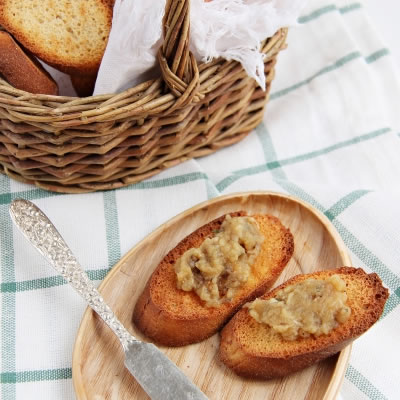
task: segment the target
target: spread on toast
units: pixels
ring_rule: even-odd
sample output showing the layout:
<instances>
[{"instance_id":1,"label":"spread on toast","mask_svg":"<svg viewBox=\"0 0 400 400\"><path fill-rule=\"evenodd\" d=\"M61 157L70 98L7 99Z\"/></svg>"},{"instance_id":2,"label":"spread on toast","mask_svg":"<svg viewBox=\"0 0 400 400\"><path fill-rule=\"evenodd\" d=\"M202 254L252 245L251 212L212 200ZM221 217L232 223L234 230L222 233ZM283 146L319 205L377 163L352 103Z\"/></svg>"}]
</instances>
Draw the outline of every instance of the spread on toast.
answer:
<instances>
[{"instance_id":1,"label":"spread on toast","mask_svg":"<svg viewBox=\"0 0 400 400\"><path fill-rule=\"evenodd\" d=\"M295 372L337 353L370 328L378 320L382 313L388 296L388 290L384 287L378 275L374 273L368 274L359 268L347 267L341 267L333 270L320 271L309 274L297 275L268 293L261 296L261 300L270 300L277 296L284 289L304 282L310 279L326 280L336 275L344 282L347 297L346 304L351 310L346 320L338 324L326 334L302 336L298 335L295 340L285 340L281 334L266 324L257 322L249 313L249 308L245 307L238 311L221 332L219 354L222 362L240 376L266 379L282 377Z\"/></svg>"},{"instance_id":2,"label":"spread on toast","mask_svg":"<svg viewBox=\"0 0 400 400\"><path fill-rule=\"evenodd\" d=\"M201 341L211 336L221 329L222 327L241 306L259 296L272 286L292 256L294 249L294 243L293 236L289 230L283 226L280 220L273 216L260 214L250 216L256 221L259 230L264 239L260 246L259 254L255 258L246 282L236 288L235 294L231 300L223 302L216 307L209 307L193 290L187 291L178 288L175 267L176 262L188 250L200 247L207 238L213 238L221 229L222 225L226 219L226 215L217 218L202 226L180 241L160 262L149 279L144 290L139 297L136 303L133 314L133 321L137 328L146 336L155 342L169 346L180 346ZM233 218L247 215L242 211L228 214Z\"/></svg>"},{"instance_id":3,"label":"spread on toast","mask_svg":"<svg viewBox=\"0 0 400 400\"><path fill-rule=\"evenodd\" d=\"M282 335L285 340L295 340L299 337L307 337L311 335L316 337L322 334L327 334L341 323L343 323L350 317L351 311L350 307L346 304L347 298L345 282L341 279L339 275L333 275L325 279L318 279L310 278L302 282L287 287L277 292L273 298L267 300L257 299L247 305L250 314L257 322L266 324L274 330Z\"/></svg>"},{"instance_id":4,"label":"spread on toast","mask_svg":"<svg viewBox=\"0 0 400 400\"><path fill-rule=\"evenodd\" d=\"M200 247L187 250L177 261L174 267L177 277L177 287L185 291L194 290L201 299L205 301L205 306L216 307L222 303L232 300L238 288L247 281L251 272L251 267L259 253L264 238L258 228L255 218L245 216L239 217L232 217L227 215L218 232L212 237L206 238Z\"/></svg>"}]
</instances>

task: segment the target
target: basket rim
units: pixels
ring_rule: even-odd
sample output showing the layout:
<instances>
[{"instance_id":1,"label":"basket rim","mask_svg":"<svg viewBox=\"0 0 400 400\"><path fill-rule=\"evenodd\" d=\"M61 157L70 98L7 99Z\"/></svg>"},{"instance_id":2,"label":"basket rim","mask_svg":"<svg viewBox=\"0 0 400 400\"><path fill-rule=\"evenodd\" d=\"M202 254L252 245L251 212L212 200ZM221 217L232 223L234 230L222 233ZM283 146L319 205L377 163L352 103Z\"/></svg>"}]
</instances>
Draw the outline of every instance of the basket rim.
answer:
<instances>
[{"instance_id":1,"label":"basket rim","mask_svg":"<svg viewBox=\"0 0 400 400\"><path fill-rule=\"evenodd\" d=\"M85 97L61 96L38 94L34 94L15 88L0 77L0 107L12 111L13 118L5 118L0 113L0 120L5 119L23 121L32 124L40 124L47 123L58 129L89 124L96 122L107 122L119 120L123 120L127 115L139 118L165 113L168 109L171 113L177 109L184 107L173 107L179 100L178 94L171 92L170 88L166 88L162 77L155 78L141 83L122 92ZM197 91L192 97L193 102L199 102L203 96L210 92L223 81L224 75L244 72L240 62L233 60L229 61L219 58L208 62L197 62L199 74L198 79L199 83ZM286 46L285 40L289 29L285 27L280 29L271 37L266 39L261 46L261 50L265 56L265 60L271 59Z\"/></svg>"}]
</instances>

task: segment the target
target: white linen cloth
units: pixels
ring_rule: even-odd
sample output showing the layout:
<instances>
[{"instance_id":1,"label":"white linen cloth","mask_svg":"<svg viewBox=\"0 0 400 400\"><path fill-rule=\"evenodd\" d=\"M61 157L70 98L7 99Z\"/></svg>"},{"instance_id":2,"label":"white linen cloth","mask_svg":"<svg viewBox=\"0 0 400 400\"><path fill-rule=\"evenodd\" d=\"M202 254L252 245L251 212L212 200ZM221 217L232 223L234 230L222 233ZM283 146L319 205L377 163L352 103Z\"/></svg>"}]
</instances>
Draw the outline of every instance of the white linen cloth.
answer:
<instances>
[{"instance_id":1,"label":"white linen cloth","mask_svg":"<svg viewBox=\"0 0 400 400\"><path fill-rule=\"evenodd\" d=\"M398 399L400 375L398 333L400 329L400 206L400 129L399 110L400 86L390 53L370 24L360 1L328 0L310 0L300 19L301 26L290 29L287 50L280 55L264 122L242 142L204 158L186 162L146 181L119 190L79 195L58 195L16 182L4 176L0 176L0 368L2 400L71 400L75 398L71 376L72 353L75 337L86 304L61 280L12 225L8 212L10 200L20 197L32 200L52 219L96 284L127 251L162 223L193 205L218 195L237 191L268 190L289 193L309 202L328 216L349 248L354 265L379 274L390 293L385 312L378 323L354 343L350 361L340 394L343 400L380 399Z\"/></svg>"},{"instance_id":2,"label":"white linen cloth","mask_svg":"<svg viewBox=\"0 0 400 400\"><path fill-rule=\"evenodd\" d=\"M294 25L307 0L215 0L208 2L201 0L191 0L190 15L190 47L198 61L208 61L220 57L241 62L248 75L254 78L263 89L265 86L263 56L260 52L260 42L266 38L271 36L281 27ZM166 0L154 0L147 2L124 0L115 0L114 11L111 32L98 74L94 94L116 93L127 89L155 76L157 72L157 52L162 44L162 19L165 7Z\"/></svg>"}]
</instances>

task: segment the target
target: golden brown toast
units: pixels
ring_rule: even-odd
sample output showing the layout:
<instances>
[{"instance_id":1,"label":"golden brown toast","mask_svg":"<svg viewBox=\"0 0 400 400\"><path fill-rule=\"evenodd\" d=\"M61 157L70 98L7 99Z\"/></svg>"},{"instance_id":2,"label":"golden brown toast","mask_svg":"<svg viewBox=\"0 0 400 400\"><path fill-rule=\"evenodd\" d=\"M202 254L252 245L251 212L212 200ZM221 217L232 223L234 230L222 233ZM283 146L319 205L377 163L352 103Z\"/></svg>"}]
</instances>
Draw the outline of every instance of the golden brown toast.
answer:
<instances>
[{"instance_id":1,"label":"golden brown toast","mask_svg":"<svg viewBox=\"0 0 400 400\"><path fill-rule=\"evenodd\" d=\"M200 246L207 237L212 237L221 226L225 218L224 215L199 228L184 239L164 257L150 278L134 309L133 320L137 327L147 336L157 343L172 346L180 346L201 341L211 336L218 331L235 312L245 303L255 298L272 286L291 257L294 250L293 237L289 230L285 228L277 218L269 215L253 215L265 239L261 246L260 252L251 268L252 272L248 280L236 293L234 298L231 302L222 304L217 307L207 307L194 291L187 292L177 288L177 280L174 268L174 264L186 250ZM243 212L229 214L235 216L247 215Z\"/></svg>"},{"instance_id":2,"label":"golden brown toast","mask_svg":"<svg viewBox=\"0 0 400 400\"><path fill-rule=\"evenodd\" d=\"M109 0L32 0L28 1L22 0L0 0L0 24L13 35L22 45L36 56L50 65L68 73L95 74L100 64L107 43L112 21L113 2Z\"/></svg>"},{"instance_id":3,"label":"golden brown toast","mask_svg":"<svg viewBox=\"0 0 400 400\"><path fill-rule=\"evenodd\" d=\"M5 80L15 88L36 94L58 95L58 85L38 61L32 56L26 53L7 31L0 30L0 75L4 76Z\"/></svg>"},{"instance_id":4,"label":"golden brown toast","mask_svg":"<svg viewBox=\"0 0 400 400\"><path fill-rule=\"evenodd\" d=\"M311 365L338 352L371 327L379 318L383 311L388 295L388 290L382 286L381 280L375 273L367 274L361 269L349 267L343 267L333 270L321 271L305 275L297 275L265 295L261 296L261 299L271 299L279 290L288 286L305 280L311 277L323 279L337 273L346 284L347 304L351 309L351 314L348 320L339 325L328 333L317 337L311 336L297 339L293 341L284 340L280 334L276 332L266 324L257 322L250 314L248 307L243 307L222 330L219 353L221 361L238 375L246 377L267 379L282 377Z\"/></svg>"}]
</instances>

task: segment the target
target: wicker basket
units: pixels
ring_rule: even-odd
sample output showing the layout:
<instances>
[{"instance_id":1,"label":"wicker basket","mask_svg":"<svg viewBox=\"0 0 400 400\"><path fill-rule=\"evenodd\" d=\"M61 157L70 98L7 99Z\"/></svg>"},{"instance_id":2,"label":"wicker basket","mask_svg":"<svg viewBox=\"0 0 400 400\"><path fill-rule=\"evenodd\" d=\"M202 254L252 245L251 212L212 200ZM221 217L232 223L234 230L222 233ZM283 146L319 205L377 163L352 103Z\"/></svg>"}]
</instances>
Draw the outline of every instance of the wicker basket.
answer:
<instances>
[{"instance_id":1,"label":"wicker basket","mask_svg":"<svg viewBox=\"0 0 400 400\"><path fill-rule=\"evenodd\" d=\"M278 53L285 45L287 30L282 29L262 43L262 51L266 54L265 65L267 88L265 92L259 88L254 80L248 77L239 63L220 59L207 63L197 63L188 49L189 35L189 12L190 0L168 0L163 22L165 40L158 54L161 76L157 79L145 82L120 94L104 95L82 98L30 94L14 88L0 78L0 159L1 171L14 179L53 191L67 193L78 193L117 188L137 182L188 159L206 155L242 139L261 122Z\"/></svg>"}]
</instances>

